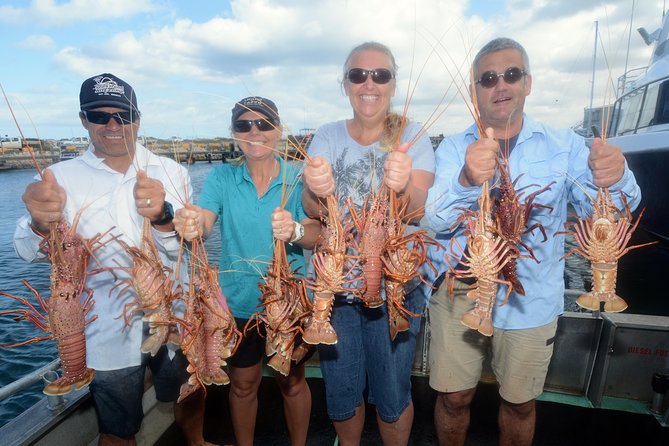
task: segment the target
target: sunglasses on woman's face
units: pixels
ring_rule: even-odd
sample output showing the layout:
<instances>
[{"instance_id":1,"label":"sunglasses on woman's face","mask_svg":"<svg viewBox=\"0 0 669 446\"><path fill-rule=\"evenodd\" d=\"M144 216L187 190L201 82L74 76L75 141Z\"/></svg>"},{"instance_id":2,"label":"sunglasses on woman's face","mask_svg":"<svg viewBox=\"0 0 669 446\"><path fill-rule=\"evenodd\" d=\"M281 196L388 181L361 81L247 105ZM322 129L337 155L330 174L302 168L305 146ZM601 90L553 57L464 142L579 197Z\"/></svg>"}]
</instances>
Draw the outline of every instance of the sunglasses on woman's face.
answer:
<instances>
[{"instance_id":1,"label":"sunglasses on woman's face","mask_svg":"<svg viewBox=\"0 0 669 446\"><path fill-rule=\"evenodd\" d=\"M503 73L498 73L494 71L485 71L477 81L476 79L476 84L480 84L484 88L492 88L497 85L499 78L503 78L507 84L513 84L519 81L524 76L528 73L525 70L517 67L510 67Z\"/></svg>"},{"instance_id":2,"label":"sunglasses on woman's face","mask_svg":"<svg viewBox=\"0 0 669 446\"><path fill-rule=\"evenodd\" d=\"M357 84L361 84L367 81L368 78L371 74L372 81L377 84L385 84L391 81L394 76L390 70L383 68L379 68L371 70L368 70L360 68L351 68L345 77L352 83Z\"/></svg>"},{"instance_id":3,"label":"sunglasses on woman's face","mask_svg":"<svg viewBox=\"0 0 669 446\"><path fill-rule=\"evenodd\" d=\"M255 125L258 130L262 132L275 130L276 128L274 123L266 119L258 119L254 120L237 120L233 122L233 128L234 132L241 133L246 133L251 131L253 125Z\"/></svg>"},{"instance_id":4,"label":"sunglasses on woman's face","mask_svg":"<svg viewBox=\"0 0 669 446\"><path fill-rule=\"evenodd\" d=\"M130 111L116 112L111 113L102 111L89 110L87 111L82 111L88 122L99 125L107 125L112 118L120 125L127 125L136 122L138 118L138 114Z\"/></svg>"}]
</instances>

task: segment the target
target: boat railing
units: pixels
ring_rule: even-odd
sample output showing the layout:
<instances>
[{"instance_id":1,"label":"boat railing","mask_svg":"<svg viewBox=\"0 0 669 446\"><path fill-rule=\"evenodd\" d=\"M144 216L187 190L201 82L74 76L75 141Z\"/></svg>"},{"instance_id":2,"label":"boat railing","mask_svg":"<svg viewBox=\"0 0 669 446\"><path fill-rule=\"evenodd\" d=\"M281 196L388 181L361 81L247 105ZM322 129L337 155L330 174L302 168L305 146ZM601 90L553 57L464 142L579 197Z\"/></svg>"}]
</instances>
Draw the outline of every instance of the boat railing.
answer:
<instances>
[{"instance_id":1,"label":"boat railing","mask_svg":"<svg viewBox=\"0 0 669 446\"><path fill-rule=\"evenodd\" d=\"M34 384L43 380L46 373L59 369L61 365L60 359L56 359L50 363L38 369L31 372L15 381L0 388L0 402L30 387Z\"/></svg>"},{"instance_id":2,"label":"boat railing","mask_svg":"<svg viewBox=\"0 0 669 446\"><path fill-rule=\"evenodd\" d=\"M642 67L629 70L618 78L617 97L620 98L624 94L629 91L630 91L636 87L636 81L642 77L647 71L648 67Z\"/></svg>"}]
</instances>

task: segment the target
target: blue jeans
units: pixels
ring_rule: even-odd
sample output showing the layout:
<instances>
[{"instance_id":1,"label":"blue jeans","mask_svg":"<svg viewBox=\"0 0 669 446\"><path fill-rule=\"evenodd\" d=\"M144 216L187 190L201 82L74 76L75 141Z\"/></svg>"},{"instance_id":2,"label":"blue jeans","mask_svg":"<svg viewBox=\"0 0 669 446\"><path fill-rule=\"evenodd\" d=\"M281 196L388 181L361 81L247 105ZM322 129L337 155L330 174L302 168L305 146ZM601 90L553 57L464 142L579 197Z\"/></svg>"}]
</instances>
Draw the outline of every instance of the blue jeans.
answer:
<instances>
[{"instance_id":1,"label":"blue jeans","mask_svg":"<svg viewBox=\"0 0 669 446\"><path fill-rule=\"evenodd\" d=\"M386 305L373 309L365 308L359 300L348 304L343 297L336 297L331 318L331 322L337 333L338 341L335 345L319 345L320 364L325 384L328 414L333 421L345 420L353 416L357 407L363 402L363 392L367 386L368 392L368 402L375 405L379 416L386 422L393 422L398 419L411 402L411 371L415 354L416 338L420 328L420 318L410 318L410 330L399 333L394 341L390 340L388 317ZM406 299L405 306L410 312L422 314L425 306L425 299L419 291L415 290Z\"/></svg>"}]
</instances>

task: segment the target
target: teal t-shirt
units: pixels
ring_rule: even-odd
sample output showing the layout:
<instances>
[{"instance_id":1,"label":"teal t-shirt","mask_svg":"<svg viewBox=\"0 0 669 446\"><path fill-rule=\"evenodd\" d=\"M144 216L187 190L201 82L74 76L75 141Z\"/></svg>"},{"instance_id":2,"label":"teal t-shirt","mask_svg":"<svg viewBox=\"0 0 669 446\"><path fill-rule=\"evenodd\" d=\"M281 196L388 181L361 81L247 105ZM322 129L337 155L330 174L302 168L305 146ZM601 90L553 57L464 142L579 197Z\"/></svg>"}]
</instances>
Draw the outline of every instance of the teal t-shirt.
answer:
<instances>
[{"instance_id":1,"label":"teal t-shirt","mask_svg":"<svg viewBox=\"0 0 669 446\"><path fill-rule=\"evenodd\" d=\"M245 161L240 165L224 164L216 167L208 174L197 204L217 214L221 232L221 252L219 281L234 316L238 318L248 318L259 310L261 292L257 286L265 274L273 255L273 241L271 223L271 216L274 209L280 205L283 193L288 197L285 207L291 214L294 221L299 221L307 217L302 206L301 197L303 186L301 180L301 167L280 160L281 167L279 175L273 180L265 194L259 198ZM297 275L305 275L305 262L302 249L298 246L286 244L286 251L293 270L298 270Z\"/></svg>"}]
</instances>

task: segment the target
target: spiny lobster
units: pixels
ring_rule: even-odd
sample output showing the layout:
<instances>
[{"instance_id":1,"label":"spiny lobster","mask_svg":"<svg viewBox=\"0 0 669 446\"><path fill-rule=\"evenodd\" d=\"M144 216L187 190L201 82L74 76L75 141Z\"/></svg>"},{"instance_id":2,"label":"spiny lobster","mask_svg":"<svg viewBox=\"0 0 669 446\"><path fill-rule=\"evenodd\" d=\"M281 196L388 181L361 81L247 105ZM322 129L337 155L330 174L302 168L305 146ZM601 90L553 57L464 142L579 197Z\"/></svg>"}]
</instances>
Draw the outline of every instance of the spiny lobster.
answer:
<instances>
[{"instance_id":1,"label":"spiny lobster","mask_svg":"<svg viewBox=\"0 0 669 446\"><path fill-rule=\"evenodd\" d=\"M62 395L87 386L95 378L95 370L86 367L86 345L84 331L85 327L96 319L95 315L86 320L93 306L93 290L88 289L85 285L88 274L88 265L94 251L105 244L99 241L110 231L95 236L90 239L84 239L75 231L82 212L78 212L71 227L65 220L51 224L49 234L43 237L41 245L52 265L50 276L51 281L50 298L44 299L26 280L22 281L33 294L39 304L40 310L25 298L2 292L0 294L19 301L28 308L2 311L0 315L16 314L15 321L27 320L48 335L13 344L0 346L4 348L11 348L50 339L56 340L63 373L61 377L47 385L42 392L48 395Z\"/></svg>"},{"instance_id":2,"label":"spiny lobster","mask_svg":"<svg viewBox=\"0 0 669 446\"><path fill-rule=\"evenodd\" d=\"M280 240L275 240L274 255L264 282L259 285L262 292L262 304L264 311L258 313L248 322L245 332L253 328L253 319L257 328L260 320L264 323L266 330L266 355L271 357L267 364L286 377L290 373L291 361L299 362L309 351L309 346L304 343L300 343L298 334L302 334L305 321L311 313L311 303L308 298L304 281L295 277L288 262L284 242Z\"/></svg>"},{"instance_id":3,"label":"spiny lobster","mask_svg":"<svg viewBox=\"0 0 669 446\"><path fill-rule=\"evenodd\" d=\"M407 317L420 317L420 314L413 313L404 307L405 297L405 285L414 278L420 277L419 269L425 261L434 271L434 268L427 258L427 243L437 243L430 238L425 230L420 229L406 234L407 224L403 222L408 205L408 200L401 200L394 191L390 191L389 214L387 228L387 242L382 259L384 267L386 299L389 320L390 340L394 340L399 332L409 330L410 324Z\"/></svg>"},{"instance_id":4,"label":"spiny lobster","mask_svg":"<svg viewBox=\"0 0 669 446\"><path fill-rule=\"evenodd\" d=\"M132 317L138 313L143 313L143 319L149 323L149 335L142 344L141 353L150 353L153 357L157 353L161 346L169 342L175 345L179 345L179 338L174 324L169 322L173 319L171 306L177 292L170 277L172 271L163 265L153 239L151 224L149 218L144 218L142 237L140 247L131 246L122 240L118 241L132 260L132 267L126 267L119 265L117 268L128 273L129 278L118 282L112 289L120 287L120 294L131 288L135 291L137 298L124 306L123 316L127 325Z\"/></svg>"},{"instance_id":5,"label":"spiny lobster","mask_svg":"<svg viewBox=\"0 0 669 446\"><path fill-rule=\"evenodd\" d=\"M508 261L509 247L505 240L499 236L499 231L492 216L492 204L489 192L488 182L484 181L478 201L479 212L467 210L460 217L454 226L458 226L464 219L466 227L465 232L467 236L467 252L458 246L455 238L451 239L451 252L455 252L455 245L462 256L446 255L466 268L461 270L452 267L449 276L449 289L452 294L455 279L461 279L472 278L476 279L476 285L467 293L468 297L476 301L475 307L463 315L461 321L465 326L477 330L486 337L493 334L492 314L497 292L498 284L507 284L507 292L502 305L507 301L511 292L511 283L498 278L500 272Z\"/></svg>"},{"instance_id":6,"label":"spiny lobster","mask_svg":"<svg viewBox=\"0 0 669 446\"><path fill-rule=\"evenodd\" d=\"M357 211L351 198L347 201L351 217L358 234L357 244L364 283L361 298L366 308L375 308L383 305L384 301L380 294L383 266L381 258L387 242L388 205L389 207L388 189L383 185L378 192L370 194L366 199L361 211Z\"/></svg>"},{"instance_id":7,"label":"spiny lobster","mask_svg":"<svg viewBox=\"0 0 669 446\"><path fill-rule=\"evenodd\" d=\"M187 370L191 374L187 382L182 385L178 401L181 401L201 387L205 389L206 384L224 385L229 383L229 377L222 368L226 364L225 360L234 354L241 339L241 334L237 328L235 320L230 310L218 280L218 269L209 265L202 239L197 237L192 243L193 258L191 263L190 280L186 309L183 319L180 324L182 333L181 348L189 363Z\"/></svg>"},{"instance_id":8,"label":"spiny lobster","mask_svg":"<svg viewBox=\"0 0 669 446\"><path fill-rule=\"evenodd\" d=\"M330 316L335 293L347 291L343 286L345 278L346 245L348 229L342 221L337 198L333 195L329 195L326 199L328 212L321 233L321 240L312 256L312 261L315 271L316 279L313 285L314 294L313 309L310 321L304 331L303 338L304 342L311 344L326 344L331 345L337 343L337 335L330 322Z\"/></svg>"},{"instance_id":9,"label":"spiny lobster","mask_svg":"<svg viewBox=\"0 0 669 446\"><path fill-rule=\"evenodd\" d=\"M527 227L532 210L536 208L543 208L552 211L552 207L533 202L538 195L550 189L554 181L530 194L521 202L524 194L524 190L530 187L541 187L537 184L530 184L520 189L514 189L521 176L512 181L509 166L509 150L503 150L497 160L499 176L498 196L495 200L495 218L502 238L506 241L508 248L508 260L502 269L503 277L512 284L513 290L520 295L525 295L524 288L517 276L516 267L516 258L527 257L520 254L520 246L527 250L529 257L537 262L541 261L536 258L532 249L521 238L523 234L531 233L537 228L542 234L544 243L547 239L544 228L539 222Z\"/></svg>"},{"instance_id":10,"label":"spiny lobster","mask_svg":"<svg viewBox=\"0 0 669 446\"><path fill-rule=\"evenodd\" d=\"M599 311L602 304L605 312L620 312L625 310L628 306L624 299L615 294L618 259L631 250L656 243L654 242L626 247L632 235L639 223L645 209L640 212L636 220L632 223L632 217L624 196L621 192L624 208L624 212L617 209L613 202L608 188L599 188L597 195L593 203L593 215L584 219L579 218L577 222L564 224L568 226L573 226L573 231L567 232L573 234L578 246L569 251L563 258L575 253L579 254L590 261L593 277L593 286L591 291L580 296L576 300L577 304L586 309L594 311Z\"/></svg>"}]
</instances>

